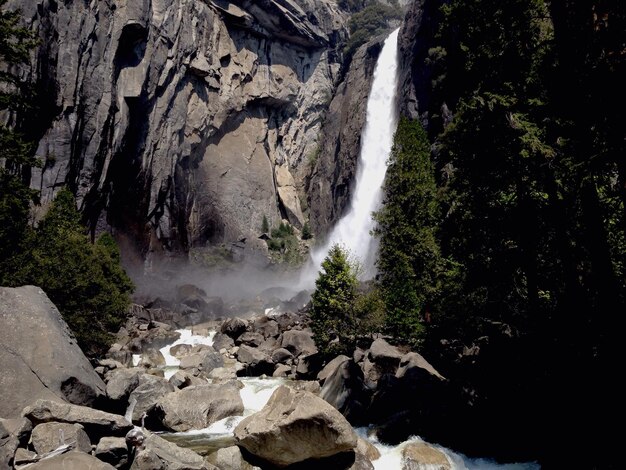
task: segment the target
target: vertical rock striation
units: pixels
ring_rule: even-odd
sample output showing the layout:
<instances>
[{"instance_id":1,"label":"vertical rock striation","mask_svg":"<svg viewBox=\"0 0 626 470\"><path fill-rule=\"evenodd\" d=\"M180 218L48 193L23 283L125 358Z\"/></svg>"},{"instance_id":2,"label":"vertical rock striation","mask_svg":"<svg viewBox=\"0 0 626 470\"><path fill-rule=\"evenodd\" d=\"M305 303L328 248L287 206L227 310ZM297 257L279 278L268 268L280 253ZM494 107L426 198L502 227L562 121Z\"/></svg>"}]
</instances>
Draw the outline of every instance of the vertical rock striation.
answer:
<instances>
[{"instance_id":1,"label":"vertical rock striation","mask_svg":"<svg viewBox=\"0 0 626 470\"><path fill-rule=\"evenodd\" d=\"M31 77L43 92L41 137L36 154L46 165L32 174L32 185L41 191L43 206L50 202L60 185L70 184L94 231L112 228L132 242L142 255L156 249L180 251L209 242L231 241L258 234L264 214L273 226L283 217L298 227L305 223L301 201L309 156L315 153L323 118L337 83L340 66L340 50L346 36L346 16L332 0L238 0L121 0L62 2L54 0L8 0L8 8L20 8L27 21L40 33L41 45L33 59Z\"/></svg>"}]
</instances>

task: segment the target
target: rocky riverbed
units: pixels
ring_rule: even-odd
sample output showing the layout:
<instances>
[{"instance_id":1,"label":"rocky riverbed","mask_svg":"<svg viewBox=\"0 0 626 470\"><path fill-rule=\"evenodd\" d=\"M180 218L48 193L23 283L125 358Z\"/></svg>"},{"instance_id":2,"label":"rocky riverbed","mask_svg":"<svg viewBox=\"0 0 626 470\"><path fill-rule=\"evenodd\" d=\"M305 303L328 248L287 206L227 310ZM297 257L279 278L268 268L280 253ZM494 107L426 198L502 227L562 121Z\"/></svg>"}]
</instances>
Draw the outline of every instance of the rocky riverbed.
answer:
<instances>
[{"instance_id":1,"label":"rocky riverbed","mask_svg":"<svg viewBox=\"0 0 626 470\"><path fill-rule=\"evenodd\" d=\"M0 382L4 399L0 409L0 468L58 469L218 469L222 470L287 468L372 469L455 469L492 468L494 464L472 461L413 436L416 416L427 418L445 405L447 381L418 353L399 350L381 338L371 338L367 347L326 362L318 354L306 314L294 308L306 302L304 293L288 302L263 301L227 306L192 286L183 286L176 302L133 306L130 318L106 356L92 367L77 346L57 310L38 287L0 288L0 322L4 333L0 358L5 372Z\"/></svg>"}]
</instances>

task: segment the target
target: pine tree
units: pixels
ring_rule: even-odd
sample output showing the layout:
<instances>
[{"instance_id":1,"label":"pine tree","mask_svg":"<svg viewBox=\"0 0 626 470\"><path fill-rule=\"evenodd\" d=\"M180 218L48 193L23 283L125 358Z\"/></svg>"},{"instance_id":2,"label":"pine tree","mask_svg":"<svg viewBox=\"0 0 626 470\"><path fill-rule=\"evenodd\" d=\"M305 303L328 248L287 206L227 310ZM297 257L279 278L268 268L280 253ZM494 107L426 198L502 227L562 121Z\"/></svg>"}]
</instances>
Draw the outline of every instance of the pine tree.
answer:
<instances>
[{"instance_id":1,"label":"pine tree","mask_svg":"<svg viewBox=\"0 0 626 470\"><path fill-rule=\"evenodd\" d=\"M357 270L355 264L350 261L348 252L338 245L333 245L322 264L322 269L316 281L316 289L312 296L311 320L316 344L322 354L331 355L351 351L355 337L355 325L354 310L357 297Z\"/></svg>"},{"instance_id":2,"label":"pine tree","mask_svg":"<svg viewBox=\"0 0 626 470\"><path fill-rule=\"evenodd\" d=\"M0 111L6 112L9 118L8 125L0 125L0 285L11 285L15 271L22 262L20 258L31 238L31 233L28 223L30 203L37 201L37 192L30 189L28 183L28 170L38 164L33 155L33 145L27 142L19 131L23 119L28 108L28 84L24 83L14 71L15 67L27 62L29 52L35 44L34 35L28 30L19 26L20 15L18 11L10 12L4 11L5 0L0 0L0 60L5 66L0 73Z\"/></svg>"},{"instance_id":3,"label":"pine tree","mask_svg":"<svg viewBox=\"0 0 626 470\"><path fill-rule=\"evenodd\" d=\"M386 310L386 327L389 333L398 339L416 344L424 330L420 319L428 314L439 294L444 263L439 248L436 231L440 216L433 165L430 156L430 147L426 133L418 122L402 118L399 122L384 184L384 199L382 208L374 215L377 223L375 234L380 237L380 247L378 263L380 287Z\"/></svg>"}]
</instances>

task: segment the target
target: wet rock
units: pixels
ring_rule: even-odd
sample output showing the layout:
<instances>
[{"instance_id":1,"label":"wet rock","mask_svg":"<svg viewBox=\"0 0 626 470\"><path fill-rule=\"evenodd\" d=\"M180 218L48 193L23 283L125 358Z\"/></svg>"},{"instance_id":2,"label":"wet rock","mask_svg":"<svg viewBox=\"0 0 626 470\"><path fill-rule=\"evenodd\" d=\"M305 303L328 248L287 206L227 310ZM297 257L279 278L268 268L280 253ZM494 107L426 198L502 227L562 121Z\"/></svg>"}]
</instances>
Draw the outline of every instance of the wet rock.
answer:
<instances>
[{"instance_id":1,"label":"wet rock","mask_svg":"<svg viewBox=\"0 0 626 470\"><path fill-rule=\"evenodd\" d=\"M92 440L104 436L124 436L133 426L123 416L117 415L86 407L44 400L38 400L35 404L24 409L24 416L36 425L42 423L54 422L75 424L76 423L81 424Z\"/></svg>"},{"instance_id":2,"label":"wet rock","mask_svg":"<svg viewBox=\"0 0 626 470\"><path fill-rule=\"evenodd\" d=\"M357 437L352 428L340 413L320 398L308 392L297 391L282 385L274 393L265 407L259 412L243 420L235 430L235 438L238 446L242 447L255 456L276 466L283 467L313 458L322 458L353 450L357 444Z\"/></svg>"},{"instance_id":3,"label":"wet rock","mask_svg":"<svg viewBox=\"0 0 626 470\"><path fill-rule=\"evenodd\" d=\"M374 461L380 458L381 456L380 452L373 444L368 441L364 439L359 437L357 444L357 452L363 455L370 461Z\"/></svg>"},{"instance_id":4,"label":"wet rock","mask_svg":"<svg viewBox=\"0 0 626 470\"><path fill-rule=\"evenodd\" d=\"M211 384L187 387L182 390L166 395L157 402L156 406L148 412L147 425L152 429L158 430L162 429L176 431L187 431L191 429L202 429L219 420L230 416L241 415L243 411L243 405L237 384L232 382L224 384Z\"/></svg>"},{"instance_id":5,"label":"wet rock","mask_svg":"<svg viewBox=\"0 0 626 470\"><path fill-rule=\"evenodd\" d=\"M180 362L180 369L197 369L203 372L208 373L214 369L224 365L223 356L211 348L211 350L204 352L183 357Z\"/></svg>"},{"instance_id":6,"label":"wet rock","mask_svg":"<svg viewBox=\"0 0 626 470\"><path fill-rule=\"evenodd\" d=\"M402 470L452 470L452 465L445 454L441 451L424 443L409 443L402 449Z\"/></svg>"},{"instance_id":7,"label":"wet rock","mask_svg":"<svg viewBox=\"0 0 626 470\"><path fill-rule=\"evenodd\" d=\"M156 368L165 365L165 359L163 355L159 350L155 349L148 349L143 352L140 360L139 366L146 368Z\"/></svg>"},{"instance_id":8,"label":"wet rock","mask_svg":"<svg viewBox=\"0 0 626 470\"><path fill-rule=\"evenodd\" d=\"M0 416L7 418L19 418L23 408L39 399L55 400L91 406L104 395L105 385L79 347L74 337L57 309L40 288L32 286L15 288L0 288L0 369L2 373L0 379Z\"/></svg>"}]
</instances>

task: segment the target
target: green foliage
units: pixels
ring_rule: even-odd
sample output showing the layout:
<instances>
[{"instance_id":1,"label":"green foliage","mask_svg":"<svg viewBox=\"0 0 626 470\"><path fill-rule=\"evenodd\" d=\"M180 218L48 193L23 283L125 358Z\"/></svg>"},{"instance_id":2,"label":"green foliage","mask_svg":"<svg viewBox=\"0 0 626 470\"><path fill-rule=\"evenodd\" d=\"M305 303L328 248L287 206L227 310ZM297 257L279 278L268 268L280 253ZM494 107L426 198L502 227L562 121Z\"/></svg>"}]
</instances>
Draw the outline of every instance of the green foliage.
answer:
<instances>
[{"instance_id":1,"label":"green foliage","mask_svg":"<svg viewBox=\"0 0 626 470\"><path fill-rule=\"evenodd\" d=\"M269 227L269 223L267 218L266 215L263 215L262 223L261 228L262 233L268 233L270 229Z\"/></svg>"},{"instance_id":2,"label":"green foliage","mask_svg":"<svg viewBox=\"0 0 626 470\"><path fill-rule=\"evenodd\" d=\"M293 227L288 223L281 222L279 226L271 230L271 239L267 241L268 248L272 254L272 259L276 262L287 263L293 265L298 265L302 263L303 257L300 251L300 244L298 239L295 234Z\"/></svg>"},{"instance_id":3,"label":"green foliage","mask_svg":"<svg viewBox=\"0 0 626 470\"><path fill-rule=\"evenodd\" d=\"M355 319L355 304L357 297L357 266L350 261L348 252L338 245L334 245L322 264L322 269L316 281L316 289L312 296L311 320L316 344L322 354L329 356L351 351L355 341L356 326Z\"/></svg>"},{"instance_id":4,"label":"green foliage","mask_svg":"<svg viewBox=\"0 0 626 470\"><path fill-rule=\"evenodd\" d=\"M352 16L349 21L350 37L346 45L344 52L348 58L352 56L357 49L371 39L388 31L390 27L389 24L392 20L401 20L403 16L401 8L396 8L376 2L373 2L362 10Z\"/></svg>"},{"instance_id":5,"label":"green foliage","mask_svg":"<svg viewBox=\"0 0 626 470\"><path fill-rule=\"evenodd\" d=\"M112 340L110 332L117 331L124 322L133 286L120 264L120 254L114 239L108 234L101 235L95 244L91 243L81 224L74 198L68 189L59 192L48 213L41 223L27 257L27 262L16 272L14 284L34 284L42 287L61 312L85 352L90 355L103 353Z\"/></svg>"},{"instance_id":6,"label":"green foliage","mask_svg":"<svg viewBox=\"0 0 626 470\"><path fill-rule=\"evenodd\" d=\"M25 139L19 129L27 110L28 87L13 70L17 66L27 62L30 50L35 44L34 35L26 29L19 26L20 16L18 11L10 12L4 10L6 0L0 0L0 61L8 66L0 72L0 111L6 113L9 125L0 124L0 285L8 285L12 282L15 271L23 262L22 257L32 237L32 231L29 226L28 221L30 204L37 201L37 192L28 187L28 171L39 164L33 156L33 145Z\"/></svg>"},{"instance_id":7,"label":"green foliage","mask_svg":"<svg viewBox=\"0 0 626 470\"><path fill-rule=\"evenodd\" d=\"M308 240L314 237L313 236L310 226L310 225L308 221L306 221L303 227L302 232L302 239L304 240Z\"/></svg>"},{"instance_id":8,"label":"green foliage","mask_svg":"<svg viewBox=\"0 0 626 470\"><path fill-rule=\"evenodd\" d=\"M380 249L378 263L382 299L386 308L386 330L396 338L414 344L419 341L423 328L420 320L435 304L440 295L445 271L450 269L441 254L436 233L441 218L433 166L430 156L430 145L426 134L420 123L402 118L399 122L384 184L384 199L382 207L375 215L378 226L374 233L380 237Z\"/></svg>"}]
</instances>

